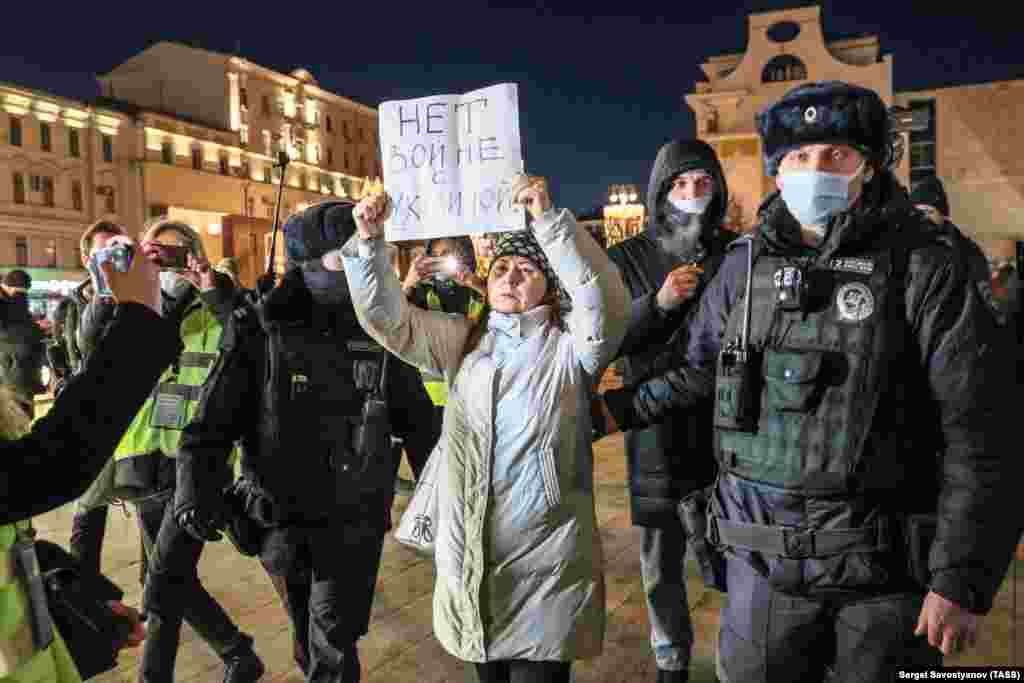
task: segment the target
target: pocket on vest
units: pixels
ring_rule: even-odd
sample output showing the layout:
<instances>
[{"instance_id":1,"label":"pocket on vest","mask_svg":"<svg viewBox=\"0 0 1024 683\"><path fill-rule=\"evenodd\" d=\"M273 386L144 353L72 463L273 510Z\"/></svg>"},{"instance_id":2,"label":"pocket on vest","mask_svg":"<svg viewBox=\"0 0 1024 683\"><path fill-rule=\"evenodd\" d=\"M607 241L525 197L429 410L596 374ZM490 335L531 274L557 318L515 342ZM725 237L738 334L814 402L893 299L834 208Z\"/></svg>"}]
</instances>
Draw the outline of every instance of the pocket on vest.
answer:
<instances>
[{"instance_id":1,"label":"pocket on vest","mask_svg":"<svg viewBox=\"0 0 1024 683\"><path fill-rule=\"evenodd\" d=\"M765 412L811 412L819 401L824 390L824 384L821 380L825 353L818 351L793 351L766 349L763 364L765 381L764 396L764 404Z\"/></svg>"}]
</instances>

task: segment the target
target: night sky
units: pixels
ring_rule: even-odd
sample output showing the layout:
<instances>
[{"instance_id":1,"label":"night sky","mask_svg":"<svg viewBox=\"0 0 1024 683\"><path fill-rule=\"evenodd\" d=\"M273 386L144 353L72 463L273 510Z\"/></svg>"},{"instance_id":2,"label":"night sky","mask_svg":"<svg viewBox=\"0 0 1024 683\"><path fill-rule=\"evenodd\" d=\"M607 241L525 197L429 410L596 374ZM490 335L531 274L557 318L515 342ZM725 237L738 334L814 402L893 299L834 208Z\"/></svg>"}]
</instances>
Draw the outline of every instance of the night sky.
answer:
<instances>
[{"instance_id":1,"label":"night sky","mask_svg":"<svg viewBox=\"0 0 1024 683\"><path fill-rule=\"evenodd\" d=\"M244 58L286 73L300 66L308 68L325 89L373 106L384 100L463 92L501 82L519 83L522 135L527 171L551 177L557 204L578 210L602 204L609 184L631 182L645 188L656 149L669 139L694 135L693 115L683 99L704 76L698 66L710 56L744 51L748 13L805 6L813 3L768 1L622 2L618 12L599 8L609 3L573 2L523 4L442 0L431 2L309 2L231 3L82 3L70 8L32 3L8 3L3 12L5 28L0 46L0 80L89 101L99 93L94 74L103 73L159 40L175 40L218 52L233 52L239 41ZM955 11L942 12L940 3L841 0L821 2L826 36L829 40L877 33L884 54L894 54L894 89L902 91L1024 77L1020 23L1011 17L1010 3L983 2L981 13L968 12L968 3L948 3Z\"/></svg>"}]
</instances>

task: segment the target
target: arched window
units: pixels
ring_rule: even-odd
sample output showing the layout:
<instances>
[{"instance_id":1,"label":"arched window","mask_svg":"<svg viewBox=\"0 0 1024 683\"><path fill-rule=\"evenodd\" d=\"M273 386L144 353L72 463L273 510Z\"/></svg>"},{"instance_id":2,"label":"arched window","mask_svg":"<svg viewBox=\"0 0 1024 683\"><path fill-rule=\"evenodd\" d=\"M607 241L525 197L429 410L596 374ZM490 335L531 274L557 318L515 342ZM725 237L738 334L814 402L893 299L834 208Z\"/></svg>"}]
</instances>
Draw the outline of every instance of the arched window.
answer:
<instances>
[{"instance_id":1,"label":"arched window","mask_svg":"<svg viewBox=\"0 0 1024 683\"><path fill-rule=\"evenodd\" d=\"M779 55L768 62L765 66L762 73L762 83L802 80L807 79L807 71L803 62L799 59L791 55Z\"/></svg>"}]
</instances>

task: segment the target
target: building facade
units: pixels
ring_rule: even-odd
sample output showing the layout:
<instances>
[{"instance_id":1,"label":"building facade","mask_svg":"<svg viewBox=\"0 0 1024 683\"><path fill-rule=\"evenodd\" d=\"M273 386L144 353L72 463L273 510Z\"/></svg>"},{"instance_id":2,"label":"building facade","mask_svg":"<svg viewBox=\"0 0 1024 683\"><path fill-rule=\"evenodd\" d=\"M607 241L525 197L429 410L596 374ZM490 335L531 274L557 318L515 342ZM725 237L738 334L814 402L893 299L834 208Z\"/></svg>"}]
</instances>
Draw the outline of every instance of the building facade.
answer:
<instances>
[{"instance_id":1,"label":"building facade","mask_svg":"<svg viewBox=\"0 0 1024 683\"><path fill-rule=\"evenodd\" d=\"M32 276L31 304L34 312L43 314L52 302L84 279L78 241L85 226L98 219L121 221L124 197L121 190L116 151L132 127L121 113L105 108L87 105L37 91L0 83L0 272L20 267Z\"/></svg>"},{"instance_id":2,"label":"building facade","mask_svg":"<svg viewBox=\"0 0 1024 683\"><path fill-rule=\"evenodd\" d=\"M33 308L44 313L48 299L67 292L86 277L78 247L80 235L89 224L101 218L117 222L136 235L151 218L164 215L187 222L199 230L211 261L233 255L243 262L248 287L266 267L280 171L273 166L280 151L289 154L281 216L330 197L357 198L380 183L377 110L321 89L311 74L303 68L284 75L241 58L161 41L99 78L102 96L92 105L0 82L0 273L20 266L33 276Z\"/></svg>"},{"instance_id":3,"label":"building facade","mask_svg":"<svg viewBox=\"0 0 1024 683\"><path fill-rule=\"evenodd\" d=\"M902 133L905 152L895 171L900 181L908 185L928 175L937 175L946 185L953 220L984 247L999 238L1021 239L1024 228L1024 135L1024 81L961 86L931 91L897 93L893 91L893 55L882 55L877 35L830 42L825 41L819 6L749 15L746 52L710 57L701 67L707 78L685 97L695 114L698 136L708 141L720 155L734 202L730 209L731 221L746 230L756 221L756 211L763 197L775 189L774 179L764 173L761 145L755 126L755 115L792 88L809 81L840 80L876 90L887 105L927 110L931 118L928 130Z\"/></svg>"}]
</instances>

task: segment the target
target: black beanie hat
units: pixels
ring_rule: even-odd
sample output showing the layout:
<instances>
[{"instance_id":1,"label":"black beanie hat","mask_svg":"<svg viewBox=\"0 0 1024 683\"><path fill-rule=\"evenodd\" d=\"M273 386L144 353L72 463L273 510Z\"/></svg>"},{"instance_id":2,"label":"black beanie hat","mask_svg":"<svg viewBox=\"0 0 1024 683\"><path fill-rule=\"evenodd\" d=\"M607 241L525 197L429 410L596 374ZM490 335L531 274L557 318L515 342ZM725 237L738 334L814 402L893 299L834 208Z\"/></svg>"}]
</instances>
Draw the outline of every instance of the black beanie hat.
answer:
<instances>
[{"instance_id":1,"label":"black beanie hat","mask_svg":"<svg viewBox=\"0 0 1024 683\"><path fill-rule=\"evenodd\" d=\"M889 161L891 126L887 108L875 91L837 81L809 82L790 90L779 100L757 115L757 128L763 142L765 170L768 176L777 176L779 163L787 153L806 144L845 144L858 149L880 168Z\"/></svg>"},{"instance_id":2,"label":"black beanie hat","mask_svg":"<svg viewBox=\"0 0 1024 683\"><path fill-rule=\"evenodd\" d=\"M329 200L308 208L289 217L283 227L286 255L289 263L299 263L319 258L329 252L342 246L357 229L352 214L354 205L351 201Z\"/></svg>"},{"instance_id":3,"label":"black beanie hat","mask_svg":"<svg viewBox=\"0 0 1024 683\"><path fill-rule=\"evenodd\" d=\"M949 218L949 209L948 200L942 183L937 176L930 176L918 182L914 187L910 195L910 202L915 205L922 204L934 207L945 217Z\"/></svg>"}]
</instances>

